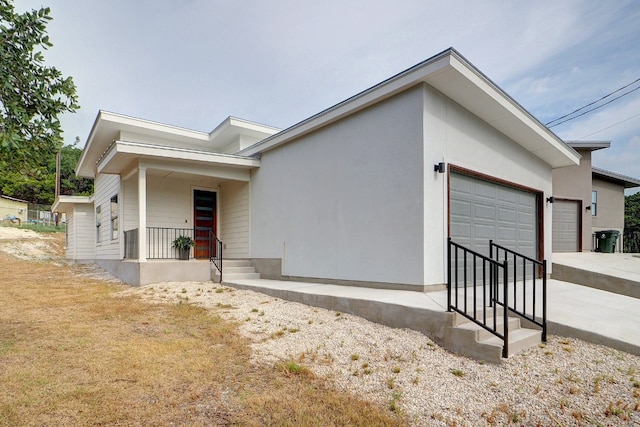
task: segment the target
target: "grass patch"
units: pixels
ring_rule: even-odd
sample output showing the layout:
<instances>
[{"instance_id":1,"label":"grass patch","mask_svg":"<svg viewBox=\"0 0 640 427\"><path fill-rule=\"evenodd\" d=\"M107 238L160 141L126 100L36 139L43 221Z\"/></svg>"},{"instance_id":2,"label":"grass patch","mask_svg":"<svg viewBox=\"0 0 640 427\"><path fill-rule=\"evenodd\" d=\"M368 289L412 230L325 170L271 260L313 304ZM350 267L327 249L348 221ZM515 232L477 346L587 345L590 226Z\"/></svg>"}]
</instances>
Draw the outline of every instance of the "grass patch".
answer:
<instances>
[{"instance_id":1,"label":"grass patch","mask_svg":"<svg viewBox=\"0 0 640 427\"><path fill-rule=\"evenodd\" d=\"M451 373L457 377L462 377L464 376L464 372L462 370L458 369L451 369Z\"/></svg>"},{"instance_id":2,"label":"grass patch","mask_svg":"<svg viewBox=\"0 0 640 427\"><path fill-rule=\"evenodd\" d=\"M58 266L52 263L21 261L0 252L0 262L3 266L3 293L0 306L0 426L79 425L238 425L249 426L272 425L359 425L364 426L407 425L401 417L351 394L337 391L327 380L317 377L302 365L295 364L257 366L251 363L251 351L248 340L238 333L238 324L223 319L202 308L189 304L149 304L135 297L114 297L126 287L75 274L82 267Z\"/></svg>"}]
</instances>

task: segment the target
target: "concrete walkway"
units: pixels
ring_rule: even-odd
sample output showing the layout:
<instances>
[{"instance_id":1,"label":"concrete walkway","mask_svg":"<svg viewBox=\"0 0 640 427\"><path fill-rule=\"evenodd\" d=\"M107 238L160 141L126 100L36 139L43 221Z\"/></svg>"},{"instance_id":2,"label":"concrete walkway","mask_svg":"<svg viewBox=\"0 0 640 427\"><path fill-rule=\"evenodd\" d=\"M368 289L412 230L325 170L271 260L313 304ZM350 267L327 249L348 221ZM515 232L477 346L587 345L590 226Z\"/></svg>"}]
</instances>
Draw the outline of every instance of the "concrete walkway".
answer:
<instances>
[{"instance_id":1,"label":"concrete walkway","mask_svg":"<svg viewBox=\"0 0 640 427\"><path fill-rule=\"evenodd\" d=\"M441 291L424 293L412 291L388 290L325 284L257 279L238 280L224 283L239 288L252 290L280 298L353 314L378 322L388 324L398 327L407 327L427 332L419 326L421 316L432 316L446 313L447 291ZM640 299L557 280L548 280L548 333L581 339L631 353L640 355ZM602 254L585 254L583 260L578 256L569 257L582 268L604 271L609 275L619 275L630 280L640 279L640 258L616 256L601 259ZM598 255L597 262L590 258L591 255ZM554 255L554 262L560 262L559 258ZM638 271L635 265L638 260Z\"/></svg>"}]
</instances>

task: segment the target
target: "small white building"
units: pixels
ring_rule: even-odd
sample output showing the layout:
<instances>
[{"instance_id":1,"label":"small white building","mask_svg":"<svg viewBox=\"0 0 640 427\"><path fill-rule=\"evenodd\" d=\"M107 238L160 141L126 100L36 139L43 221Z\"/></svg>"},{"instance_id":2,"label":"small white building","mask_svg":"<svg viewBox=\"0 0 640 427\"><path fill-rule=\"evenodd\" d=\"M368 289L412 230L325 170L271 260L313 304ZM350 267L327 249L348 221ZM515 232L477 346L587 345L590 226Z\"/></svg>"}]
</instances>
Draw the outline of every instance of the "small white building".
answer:
<instances>
[{"instance_id":1,"label":"small white building","mask_svg":"<svg viewBox=\"0 0 640 427\"><path fill-rule=\"evenodd\" d=\"M552 169L579 164L580 156L452 48L447 50L283 131L230 117L208 134L101 111L95 121L76 170L78 175L95 179L95 195L84 198L59 197L53 210L67 213L69 232L68 258L79 261L94 260L130 284L138 285L163 280L211 279L210 258L220 254L212 242L220 239L223 259L248 259L263 277L418 290L447 282L446 256L448 236L480 252L487 252L490 239L538 259L551 257L551 205L545 201L552 193ZM184 233L196 241L190 262L172 261L171 240Z\"/></svg>"},{"instance_id":2,"label":"small white building","mask_svg":"<svg viewBox=\"0 0 640 427\"><path fill-rule=\"evenodd\" d=\"M0 221L11 223L25 223L28 218L28 203L27 201L4 195L0 195Z\"/></svg>"}]
</instances>

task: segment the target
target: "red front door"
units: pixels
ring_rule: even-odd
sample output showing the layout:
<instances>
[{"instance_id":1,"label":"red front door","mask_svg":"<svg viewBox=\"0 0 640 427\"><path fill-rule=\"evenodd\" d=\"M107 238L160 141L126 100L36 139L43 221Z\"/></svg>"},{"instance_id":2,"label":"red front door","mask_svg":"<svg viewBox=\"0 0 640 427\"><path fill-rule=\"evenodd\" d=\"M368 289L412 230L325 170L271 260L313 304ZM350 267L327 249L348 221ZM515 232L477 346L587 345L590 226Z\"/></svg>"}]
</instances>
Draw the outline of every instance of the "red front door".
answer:
<instances>
[{"instance_id":1,"label":"red front door","mask_svg":"<svg viewBox=\"0 0 640 427\"><path fill-rule=\"evenodd\" d=\"M216 255L210 252L210 234L216 235L216 193L202 190L194 190L194 229L195 235L194 258L209 258ZM215 247L212 249L215 251Z\"/></svg>"}]
</instances>

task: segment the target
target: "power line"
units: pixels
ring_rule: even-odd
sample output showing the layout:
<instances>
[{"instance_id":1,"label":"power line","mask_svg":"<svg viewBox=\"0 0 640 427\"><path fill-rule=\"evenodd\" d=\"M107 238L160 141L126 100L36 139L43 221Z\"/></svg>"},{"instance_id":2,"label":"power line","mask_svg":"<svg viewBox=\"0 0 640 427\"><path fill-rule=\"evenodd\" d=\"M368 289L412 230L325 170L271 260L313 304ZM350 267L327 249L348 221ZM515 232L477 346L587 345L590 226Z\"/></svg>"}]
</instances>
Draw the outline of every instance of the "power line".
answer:
<instances>
[{"instance_id":1,"label":"power line","mask_svg":"<svg viewBox=\"0 0 640 427\"><path fill-rule=\"evenodd\" d=\"M640 113L635 115L618 122L606 127L600 129L587 135L585 135L577 139L577 140L581 140L588 137L596 134L604 130L606 130L613 127L623 123L640 116Z\"/></svg>"},{"instance_id":2,"label":"power line","mask_svg":"<svg viewBox=\"0 0 640 427\"><path fill-rule=\"evenodd\" d=\"M547 126L552 127L573 119L573 118L566 120L560 123L557 123L552 126L548 126L551 124L558 121L570 116L603 100L616 93L621 91L634 84L640 81L640 77L634 81L602 97L597 100L587 104L571 112L544 124ZM633 90L602 105L605 105L621 97L638 89L638 88ZM596 109L601 107L597 107L575 117L574 118L578 117Z\"/></svg>"},{"instance_id":3,"label":"power line","mask_svg":"<svg viewBox=\"0 0 640 427\"><path fill-rule=\"evenodd\" d=\"M559 122L547 127L551 128L572 120L587 114L593 111L601 108L635 91L640 89L640 86L627 92L605 103L584 112L578 115L569 118L560 122Z\"/></svg>"}]
</instances>

